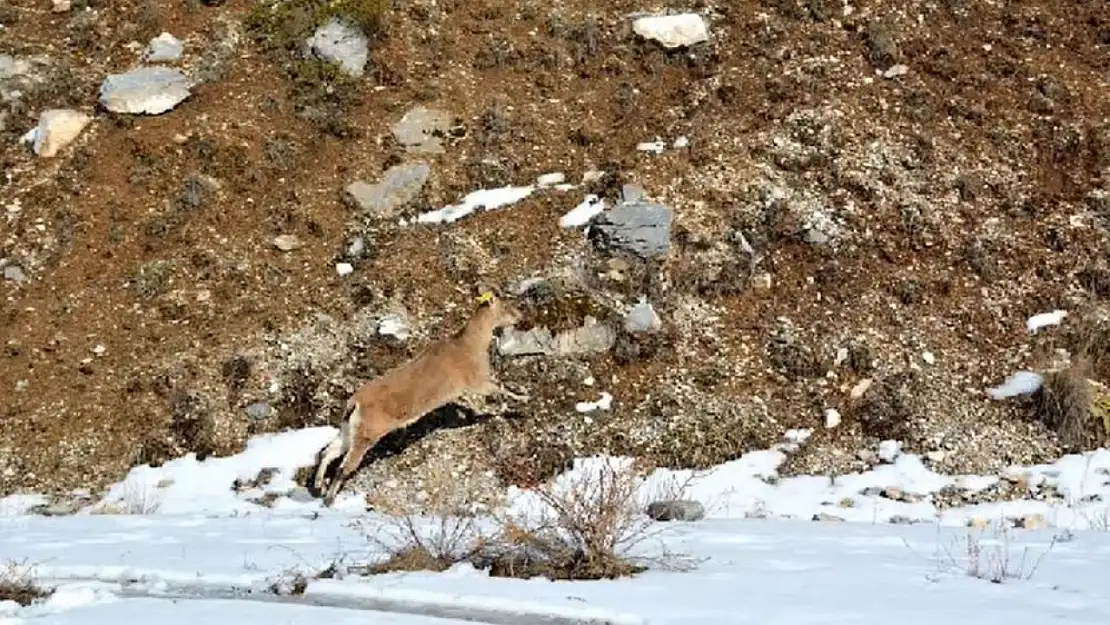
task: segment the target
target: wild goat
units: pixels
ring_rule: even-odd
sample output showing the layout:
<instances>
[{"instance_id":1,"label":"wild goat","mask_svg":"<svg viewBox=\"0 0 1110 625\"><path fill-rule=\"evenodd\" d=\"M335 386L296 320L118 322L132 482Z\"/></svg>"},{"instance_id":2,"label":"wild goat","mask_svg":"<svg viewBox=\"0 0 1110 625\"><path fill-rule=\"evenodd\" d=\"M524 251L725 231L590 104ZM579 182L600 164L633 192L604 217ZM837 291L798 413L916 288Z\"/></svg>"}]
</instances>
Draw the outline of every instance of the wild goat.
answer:
<instances>
[{"instance_id":1,"label":"wild goat","mask_svg":"<svg viewBox=\"0 0 1110 625\"><path fill-rule=\"evenodd\" d=\"M330 508L341 487L359 467L364 455L386 434L414 423L428 413L467 394L483 396L503 395L519 401L527 400L527 396L510 392L492 380L489 358L489 344L496 329L513 325L522 318L520 311L510 303L487 292L479 299L480 305L464 326L452 336L430 344L411 360L390 370L362 386L346 403L350 413L339 433L322 452L314 483L319 491L323 491L323 478L329 466L345 452L340 468L328 487L323 503Z\"/></svg>"}]
</instances>

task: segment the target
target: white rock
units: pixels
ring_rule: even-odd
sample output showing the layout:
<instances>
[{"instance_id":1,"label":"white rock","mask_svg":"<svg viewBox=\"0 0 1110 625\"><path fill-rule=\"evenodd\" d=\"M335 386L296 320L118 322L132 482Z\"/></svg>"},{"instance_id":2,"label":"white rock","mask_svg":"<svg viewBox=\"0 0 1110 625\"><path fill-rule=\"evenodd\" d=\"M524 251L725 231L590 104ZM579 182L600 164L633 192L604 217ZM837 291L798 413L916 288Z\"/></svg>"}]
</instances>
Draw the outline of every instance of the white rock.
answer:
<instances>
[{"instance_id":1,"label":"white rock","mask_svg":"<svg viewBox=\"0 0 1110 625\"><path fill-rule=\"evenodd\" d=\"M905 75L908 73L909 69L905 64L895 64L883 72L882 76L887 79L891 79L897 77Z\"/></svg>"},{"instance_id":2,"label":"white rock","mask_svg":"<svg viewBox=\"0 0 1110 625\"><path fill-rule=\"evenodd\" d=\"M183 43L171 34L167 32L163 32L150 41L146 52L143 59L148 62L155 62L176 61L183 55Z\"/></svg>"},{"instance_id":3,"label":"white rock","mask_svg":"<svg viewBox=\"0 0 1110 625\"><path fill-rule=\"evenodd\" d=\"M644 38L656 41L668 48L684 47L707 41L709 36L707 24L701 16L695 13L685 13L685 14L650 16L638 18L633 23L633 29L636 34Z\"/></svg>"},{"instance_id":4,"label":"white rock","mask_svg":"<svg viewBox=\"0 0 1110 625\"><path fill-rule=\"evenodd\" d=\"M52 5L52 11L56 13L62 13L67 12L72 9L72 4L71 0L53 0Z\"/></svg>"},{"instance_id":5,"label":"white rock","mask_svg":"<svg viewBox=\"0 0 1110 625\"><path fill-rule=\"evenodd\" d=\"M91 120L90 116L82 112L70 109L52 109L44 111L40 115L38 125L22 137L22 141L31 144L34 151L40 157L47 158L55 156L60 150L73 141L88 124Z\"/></svg>"},{"instance_id":6,"label":"white rock","mask_svg":"<svg viewBox=\"0 0 1110 625\"><path fill-rule=\"evenodd\" d=\"M935 364L936 359L934 354L928 351L926 351L922 354L922 358L926 364L932 365Z\"/></svg>"},{"instance_id":7,"label":"white rock","mask_svg":"<svg viewBox=\"0 0 1110 625\"><path fill-rule=\"evenodd\" d=\"M354 270L353 266L349 263L344 262L336 263L336 271L339 276L345 276L351 274Z\"/></svg>"},{"instance_id":8,"label":"white rock","mask_svg":"<svg viewBox=\"0 0 1110 625\"><path fill-rule=\"evenodd\" d=\"M292 251L299 248L303 245L299 238L294 235L283 234L275 237L272 241L273 245L278 249L284 252Z\"/></svg>"},{"instance_id":9,"label":"white rock","mask_svg":"<svg viewBox=\"0 0 1110 625\"><path fill-rule=\"evenodd\" d=\"M666 147L665 142L656 140L658 141L644 142L637 143L636 149L639 151L648 152L659 154L665 151Z\"/></svg>"},{"instance_id":10,"label":"white rock","mask_svg":"<svg viewBox=\"0 0 1110 625\"><path fill-rule=\"evenodd\" d=\"M839 411L834 408L828 408L825 412L825 427L828 429L832 429L838 426L842 422L842 417Z\"/></svg>"},{"instance_id":11,"label":"white rock","mask_svg":"<svg viewBox=\"0 0 1110 625\"><path fill-rule=\"evenodd\" d=\"M365 34L360 30L347 24L334 16L330 21L319 27L306 43L310 53L322 59L337 63L344 72L351 76L357 77L362 76L369 56L369 43Z\"/></svg>"},{"instance_id":12,"label":"white rock","mask_svg":"<svg viewBox=\"0 0 1110 625\"><path fill-rule=\"evenodd\" d=\"M647 301L642 298L626 315L624 321L625 330L631 333L647 332L656 330L661 327L662 322L655 310Z\"/></svg>"},{"instance_id":13,"label":"white rock","mask_svg":"<svg viewBox=\"0 0 1110 625\"><path fill-rule=\"evenodd\" d=\"M410 333L409 327L405 321L400 315L394 314L387 314L380 319L378 326L378 333L382 335L389 335L401 340L404 340L409 337Z\"/></svg>"},{"instance_id":14,"label":"white rock","mask_svg":"<svg viewBox=\"0 0 1110 625\"><path fill-rule=\"evenodd\" d=\"M689 146L689 139L685 136L679 136L674 140L673 144L673 148L678 149L685 148Z\"/></svg>"},{"instance_id":15,"label":"white rock","mask_svg":"<svg viewBox=\"0 0 1110 625\"><path fill-rule=\"evenodd\" d=\"M190 96L189 81L181 71L175 68L153 66L151 67L140 67L121 74L109 75L103 82L100 89L100 103L110 111L120 113L156 115L171 110Z\"/></svg>"},{"instance_id":16,"label":"white rock","mask_svg":"<svg viewBox=\"0 0 1110 625\"><path fill-rule=\"evenodd\" d=\"M551 173L543 174L537 177L536 182L536 186L543 188L558 185L565 182L566 178L564 173L558 172L553 172Z\"/></svg>"},{"instance_id":17,"label":"white rock","mask_svg":"<svg viewBox=\"0 0 1110 625\"><path fill-rule=\"evenodd\" d=\"M601 392L601 396L599 400L592 402L580 402L576 403L576 411L580 413L586 413L598 410L609 411L611 407L613 396L606 392Z\"/></svg>"},{"instance_id":18,"label":"white rock","mask_svg":"<svg viewBox=\"0 0 1110 625\"><path fill-rule=\"evenodd\" d=\"M878 455L884 462L891 463L901 454L901 443L894 440L885 440L879 443Z\"/></svg>"}]
</instances>

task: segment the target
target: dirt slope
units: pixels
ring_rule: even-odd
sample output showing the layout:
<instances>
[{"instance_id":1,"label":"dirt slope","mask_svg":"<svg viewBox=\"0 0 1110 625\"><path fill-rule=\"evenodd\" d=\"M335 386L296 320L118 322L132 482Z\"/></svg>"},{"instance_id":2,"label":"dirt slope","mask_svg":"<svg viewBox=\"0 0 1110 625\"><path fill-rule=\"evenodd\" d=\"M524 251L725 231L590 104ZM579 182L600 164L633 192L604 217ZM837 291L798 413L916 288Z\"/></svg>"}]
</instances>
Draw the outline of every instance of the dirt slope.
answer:
<instances>
[{"instance_id":1,"label":"dirt slope","mask_svg":"<svg viewBox=\"0 0 1110 625\"><path fill-rule=\"evenodd\" d=\"M1 257L16 272L1 282L0 493L101 487L137 463L163 461L184 452L231 454L251 433L336 422L352 388L462 322L478 287L548 277L542 293L527 296L528 327L574 328L591 315L617 329L615 346L595 355L497 358L500 377L534 395L507 417L459 419L449 409L416 431L391 437L381 449L405 452L368 465L359 479L401 493L469 480L492 491L502 480L525 484L554 472L574 452L630 453L670 466L706 466L775 442L792 426L819 430L783 470L834 473L865 468L879 439L895 436L942 471L981 471L1058 456L1062 441L1031 415L1032 400L990 401L983 392L1020 367L1042 369L1085 347L1096 358L1092 377L1107 381L1097 338L1110 281L1106 260L1110 188L1110 20L1099 0L972 2L776 0L675 5L707 19L711 41L670 51L633 33L631 15L667 8L635 2L396 1L379 16L373 1L337 3L371 29L370 62L357 80L298 57L299 44L325 14L325 2L301 2L270 12L249 1L179 2L76 0L61 13L46 0L2 4L0 48L34 65L0 122ZM657 260L601 248L579 229L559 227L558 219L593 191L614 204L626 182L673 210L669 249ZM104 76L139 66L146 41L166 30L185 43L181 66L200 81L187 100L161 115L114 114L95 103ZM414 224L411 219L477 189L529 184L542 174L561 171L575 185L591 170L607 175L570 191L542 190L514 205L445 224ZM424 188L390 220L376 217L346 201L343 189L357 179L373 183L391 166L419 160L432 166ZM94 116L88 127L56 158L40 158L19 142L44 109L73 107ZM442 153L414 154L399 145L390 128L416 105L443 111L451 118ZM644 295L664 322L659 332L631 334L620 319ZM1070 311L1063 328L1028 335L1025 317L1058 308ZM402 342L376 333L377 321L388 312L406 318L413 335ZM612 411L581 415L573 407L612 392ZM295 235L303 246L284 253L272 243L277 235ZM824 430L829 407L842 413L841 425ZM848 392L866 378L872 386L855 402ZM638 149L638 143L663 141L661 153ZM355 236L366 251L349 254Z\"/></svg>"}]
</instances>

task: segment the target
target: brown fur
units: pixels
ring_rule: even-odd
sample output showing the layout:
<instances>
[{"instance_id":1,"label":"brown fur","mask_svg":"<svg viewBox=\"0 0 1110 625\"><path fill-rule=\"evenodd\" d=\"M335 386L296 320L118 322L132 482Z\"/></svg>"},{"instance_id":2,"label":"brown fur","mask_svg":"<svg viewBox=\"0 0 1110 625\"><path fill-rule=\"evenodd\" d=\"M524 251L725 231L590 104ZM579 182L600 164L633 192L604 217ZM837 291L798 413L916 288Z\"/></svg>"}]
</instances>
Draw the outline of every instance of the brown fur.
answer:
<instances>
[{"instance_id":1,"label":"brown fur","mask_svg":"<svg viewBox=\"0 0 1110 625\"><path fill-rule=\"evenodd\" d=\"M339 471L330 484L324 499L325 505L330 506L342 486L358 468L365 454L383 437L393 431L410 425L430 412L467 394L483 396L502 395L521 401L528 398L504 389L492 379L488 350L494 331L498 328L513 325L521 319L521 313L511 303L495 298L491 303L479 306L463 328L450 337L432 343L411 360L390 370L362 386L348 401L347 405L351 412L341 431L323 452L317 472L316 486L319 490L326 468L345 451Z\"/></svg>"}]
</instances>

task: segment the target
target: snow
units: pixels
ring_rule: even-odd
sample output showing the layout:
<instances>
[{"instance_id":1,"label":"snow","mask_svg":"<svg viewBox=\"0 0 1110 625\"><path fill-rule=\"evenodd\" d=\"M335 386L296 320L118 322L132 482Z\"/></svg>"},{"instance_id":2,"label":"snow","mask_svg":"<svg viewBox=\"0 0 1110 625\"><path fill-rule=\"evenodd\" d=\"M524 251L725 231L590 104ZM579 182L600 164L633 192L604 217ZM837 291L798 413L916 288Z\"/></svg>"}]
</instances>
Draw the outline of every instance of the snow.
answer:
<instances>
[{"instance_id":1,"label":"snow","mask_svg":"<svg viewBox=\"0 0 1110 625\"><path fill-rule=\"evenodd\" d=\"M1028 318L1026 324L1028 332L1035 332L1039 329L1044 327L1061 324L1068 314L1066 310L1055 310L1050 312L1036 314Z\"/></svg>"},{"instance_id":2,"label":"snow","mask_svg":"<svg viewBox=\"0 0 1110 625\"><path fill-rule=\"evenodd\" d=\"M57 591L51 598L27 607L0 602L0 624L153 622L166 623L318 622L446 625L451 623L673 625L716 623L872 623L902 613L911 625L1064 622L1081 625L1110 622L1110 601L1100 575L1109 564L1110 449L1065 456L1052 464L1013 467L997 476L946 476L931 471L922 457L904 452L898 441L883 441L876 450L877 465L867 472L830 478L811 476L778 478L777 467L811 432L787 431L784 443L701 472L658 470L637 482L638 504L675 493L704 503L708 515L700 522L652 523L650 536L633 551L643 557L668 551L688 567L656 567L636 577L609 581L558 582L491 578L465 563L441 573L411 572L366 577L347 573L347 566L381 558L380 545L365 534L394 527L386 517L365 510L357 493L341 498L332 509L288 498L295 468L310 465L336 429L321 427L255 437L240 455L197 461L192 454L157 467L137 466L100 501L72 516L42 517L25 513L44 498L22 494L0 499L0 576L9 561ZM1033 486L1052 483L1064 500L990 503L938 511L929 495L952 485L976 491L1019 476ZM627 466L631 458L582 457L552 483L555 490L570 488L608 468ZM544 512L544 504L533 491L509 488L507 513L525 518ZM287 587L298 573L310 576L334 563L341 573L333 579L309 579L304 595L274 595L272 586ZM237 493L230 486L236 480L250 480L263 468L276 469L269 484ZM1043 514L1048 529L1013 529L1001 519ZM250 501L266 491L278 496L270 508ZM998 523L982 530L966 527L973 517ZM907 495L895 501L878 492L894 489ZM846 522L810 522L816 514ZM989 579L1007 572L1000 584Z\"/></svg>"},{"instance_id":3,"label":"snow","mask_svg":"<svg viewBox=\"0 0 1110 625\"><path fill-rule=\"evenodd\" d=\"M560 227L565 228L571 228L583 226L590 222L593 218L604 210L606 205L604 200L595 194L587 194L582 202L569 211L560 218L559 223Z\"/></svg>"},{"instance_id":4,"label":"snow","mask_svg":"<svg viewBox=\"0 0 1110 625\"><path fill-rule=\"evenodd\" d=\"M987 390L988 395L993 399L999 400L1015 396L1030 394L1035 392L1043 385L1043 376L1035 372L1029 371L1020 371L1013 374L1001 385Z\"/></svg>"},{"instance_id":5,"label":"snow","mask_svg":"<svg viewBox=\"0 0 1110 625\"><path fill-rule=\"evenodd\" d=\"M510 186L492 189L480 189L467 194L460 203L423 213L416 218L419 223L451 223L476 211L480 208L484 210L493 210L516 203L528 197L535 191L536 187L532 185L526 186Z\"/></svg>"}]
</instances>

